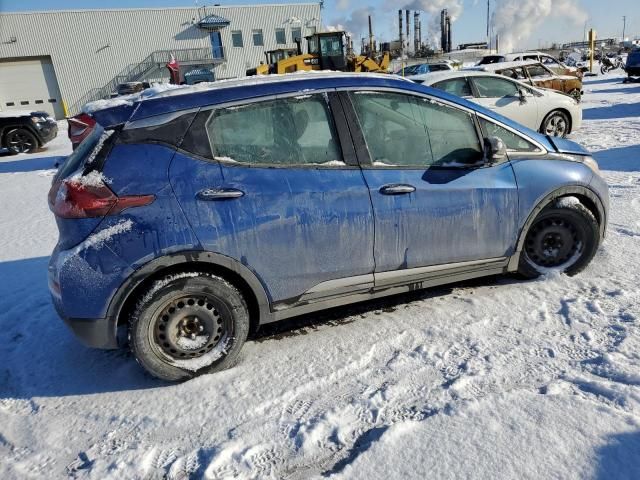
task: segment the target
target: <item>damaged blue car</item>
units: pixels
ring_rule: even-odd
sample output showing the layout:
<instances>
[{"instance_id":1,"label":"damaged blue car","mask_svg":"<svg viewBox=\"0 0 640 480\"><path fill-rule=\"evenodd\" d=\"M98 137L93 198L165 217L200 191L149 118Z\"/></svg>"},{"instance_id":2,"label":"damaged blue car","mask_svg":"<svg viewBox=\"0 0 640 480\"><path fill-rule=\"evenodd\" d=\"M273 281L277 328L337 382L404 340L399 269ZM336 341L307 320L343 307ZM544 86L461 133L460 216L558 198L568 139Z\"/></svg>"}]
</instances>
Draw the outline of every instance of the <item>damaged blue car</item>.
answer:
<instances>
[{"instance_id":1,"label":"damaged blue car","mask_svg":"<svg viewBox=\"0 0 640 480\"><path fill-rule=\"evenodd\" d=\"M114 348L128 344L140 364L155 377L175 381L232 367L251 328L309 312L481 276L517 272L529 278L554 270L574 275L589 265L604 237L608 215L608 190L589 152L571 141L539 134L464 99L393 76L371 74L309 73L222 82L203 88L180 87L101 113L102 121L63 164L54 178L48 200L59 229L59 240L49 263L49 286L58 314L85 344L99 348Z\"/></svg>"}]
</instances>

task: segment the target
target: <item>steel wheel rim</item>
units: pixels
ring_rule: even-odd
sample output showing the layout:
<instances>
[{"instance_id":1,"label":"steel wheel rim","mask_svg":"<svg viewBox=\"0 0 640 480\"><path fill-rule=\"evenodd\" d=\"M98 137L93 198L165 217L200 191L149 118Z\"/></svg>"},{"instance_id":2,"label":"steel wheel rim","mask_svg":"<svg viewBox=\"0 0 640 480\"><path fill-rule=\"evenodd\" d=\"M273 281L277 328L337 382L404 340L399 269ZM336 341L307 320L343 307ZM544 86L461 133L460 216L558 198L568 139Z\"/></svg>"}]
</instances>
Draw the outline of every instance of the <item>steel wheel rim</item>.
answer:
<instances>
[{"instance_id":1,"label":"steel wheel rim","mask_svg":"<svg viewBox=\"0 0 640 480\"><path fill-rule=\"evenodd\" d=\"M567 124L563 116L558 114L554 114L548 119L545 131L546 134L552 136L563 136L567 128Z\"/></svg>"},{"instance_id":2,"label":"steel wheel rim","mask_svg":"<svg viewBox=\"0 0 640 480\"><path fill-rule=\"evenodd\" d=\"M9 148L13 151L19 153L23 153L31 150L34 148L34 144L32 140L29 135L19 132L15 132L11 134L8 142Z\"/></svg>"},{"instance_id":3,"label":"steel wheel rim","mask_svg":"<svg viewBox=\"0 0 640 480\"><path fill-rule=\"evenodd\" d=\"M561 217L549 217L534 224L527 236L525 243L525 252L531 263L544 268L557 268L563 266L567 267L574 263L582 252L584 241L582 234L571 221Z\"/></svg>"},{"instance_id":4,"label":"steel wheel rim","mask_svg":"<svg viewBox=\"0 0 640 480\"><path fill-rule=\"evenodd\" d=\"M149 333L151 344L156 354L172 362L198 358L217 349L222 353L233 332L230 313L221 303L218 299L206 294L189 294L176 297L165 302L156 310Z\"/></svg>"}]
</instances>

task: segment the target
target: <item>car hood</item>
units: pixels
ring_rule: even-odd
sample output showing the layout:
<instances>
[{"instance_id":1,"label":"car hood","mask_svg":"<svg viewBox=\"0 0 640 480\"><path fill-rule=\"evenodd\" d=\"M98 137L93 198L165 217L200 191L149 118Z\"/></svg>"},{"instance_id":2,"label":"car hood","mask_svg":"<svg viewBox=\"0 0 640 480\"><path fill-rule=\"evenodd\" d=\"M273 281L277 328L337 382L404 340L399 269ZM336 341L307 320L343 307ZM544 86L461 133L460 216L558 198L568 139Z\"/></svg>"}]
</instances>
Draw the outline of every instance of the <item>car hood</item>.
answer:
<instances>
[{"instance_id":1,"label":"car hood","mask_svg":"<svg viewBox=\"0 0 640 480\"><path fill-rule=\"evenodd\" d=\"M556 152L561 153L587 156L592 154L589 151L577 143L572 141L557 137L553 137L547 136L549 143L555 148Z\"/></svg>"}]
</instances>

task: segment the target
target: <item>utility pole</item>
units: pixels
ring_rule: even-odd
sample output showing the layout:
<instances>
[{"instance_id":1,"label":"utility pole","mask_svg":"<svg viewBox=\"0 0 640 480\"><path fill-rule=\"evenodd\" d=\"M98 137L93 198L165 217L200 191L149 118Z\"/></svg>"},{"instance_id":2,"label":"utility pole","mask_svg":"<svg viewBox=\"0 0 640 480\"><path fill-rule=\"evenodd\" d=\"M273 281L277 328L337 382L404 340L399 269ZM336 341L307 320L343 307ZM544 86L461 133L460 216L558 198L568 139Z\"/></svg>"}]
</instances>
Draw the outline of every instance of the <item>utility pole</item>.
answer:
<instances>
[{"instance_id":1,"label":"utility pole","mask_svg":"<svg viewBox=\"0 0 640 480\"><path fill-rule=\"evenodd\" d=\"M622 39L623 43L625 41L625 37L626 23L626 16L623 16L623 24Z\"/></svg>"}]
</instances>

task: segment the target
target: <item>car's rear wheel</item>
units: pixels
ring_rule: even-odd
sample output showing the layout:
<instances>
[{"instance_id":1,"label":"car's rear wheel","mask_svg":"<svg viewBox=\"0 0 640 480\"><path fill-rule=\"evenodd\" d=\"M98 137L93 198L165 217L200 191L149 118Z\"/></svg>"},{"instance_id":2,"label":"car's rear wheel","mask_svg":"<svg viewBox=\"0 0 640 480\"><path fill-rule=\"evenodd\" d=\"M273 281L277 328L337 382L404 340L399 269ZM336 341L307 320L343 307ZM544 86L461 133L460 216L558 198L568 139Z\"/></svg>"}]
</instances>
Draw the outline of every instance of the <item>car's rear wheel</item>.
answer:
<instances>
[{"instance_id":1,"label":"car's rear wheel","mask_svg":"<svg viewBox=\"0 0 640 480\"><path fill-rule=\"evenodd\" d=\"M566 137L570 129L570 120L568 116L565 112L558 110L554 110L547 115L544 119L540 131L544 134L556 137Z\"/></svg>"},{"instance_id":2,"label":"car's rear wheel","mask_svg":"<svg viewBox=\"0 0 640 480\"><path fill-rule=\"evenodd\" d=\"M532 224L527 232L521 254L518 272L528 278L534 278L540 275L554 271L563 272L569 275L577 274L585 268L595 255L599 242L599 225L591 212L574 197L567 197L541 211Z\"/></svg>"},{"instance_id":3,"label":"car's rear wheel","mask_svg":"<svg viewBox=\"0 0 640 480\"><path fill-rule=\"evenodd\" d=\"M11 154L30 153L38 149L38 141L34 134L23 128L17 128L8 132L5 137L5 146Z\"/></svg>"},{"instance_id":4,"label":"car's rear wheel","mask_svg":"<svg viewBox=\"0 0 640 480\"><path fill-rule=\"evenodd\" d=\"M210 373L231 367L235 362L249 331L249 312L242 294L230 283L218 276L200 272L191 272L165 277L153 283L140 299L130 322L129 338L131 350L140 364L155 377L170 381L180 381L205 373Z\"/></svg>"}]
</instances>

